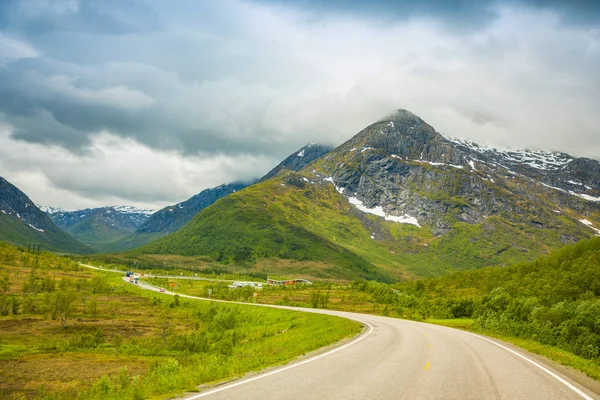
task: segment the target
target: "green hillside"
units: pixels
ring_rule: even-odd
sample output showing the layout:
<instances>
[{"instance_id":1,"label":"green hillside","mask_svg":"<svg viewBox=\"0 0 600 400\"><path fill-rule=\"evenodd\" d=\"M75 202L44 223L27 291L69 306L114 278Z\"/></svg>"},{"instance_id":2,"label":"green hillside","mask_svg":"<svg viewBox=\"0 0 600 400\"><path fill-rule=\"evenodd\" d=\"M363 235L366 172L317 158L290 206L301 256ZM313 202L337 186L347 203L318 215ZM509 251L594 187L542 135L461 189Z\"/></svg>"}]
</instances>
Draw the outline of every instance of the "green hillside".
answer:
<instances>
[{"instance_id":1,"label":"green hillside","mask_svg":"<svg viewBox=\"0 0 600 400\"><path fill-rule=\"evenodd\" d=\"M83 254L87 254L92 252L91 248L77 241L54 225L52 230L48 228L41 232L32 228L21 221L3 213L0 213L0 240L14 244L23 245L30 243L40 244L40 247L45 250L60 252L69 252Z\"/></svg>"},{"instance_id":2,"label":"green hillside","mask_svg":"<svg viewBox=\"0 0 600 400\"><path fill-rule=\"evenodd\" d=\"M330 268L337 269L337 277L351 279L359 277L391 281L391 273L375 266L369 261L353 252L351 248L354 241L360 246L363 237L368 234L358 221L340 210L348 206L332 187L320 191L304 184L299 175L287 172L282 177L252 186L218 201L201 212L181 230L141 248L140 252L147 253L209 256L212 260L229 263L250 263L260 258L273 258L322 261L330 264ZM362 234L355 238L357 232Z\"/></svg>"},{"instance_id":3,"label":"green hillside","mask_svg":"<svg viewBox=\"0 0 600 400\"><path fill-rule=\"evenodd\" d=\"M509 336L540 343L544 345L555 346L584 358L600 362L600 238L593 238L562 249L533 262L518 264L503 268L486 268L475 271L459 272L444 277L414 282L407 282L396 286L398 293L391 302L399 315L412 318L452 318L469 317L475 319L474 328L482 332Z\"/></svg>"},{"instance_id":4,"label":"green hillside","mask_svg":"<svg viewBox=\"0 0 600 400\"><path fill-rule=\"evenodd\" d=\"M181 230L139 249L143 253L207 256L216 262L251 263L257 259L272 258L328 262L338 278L349 279L360 277L384 281L399 280L409 277L438 276L451 271L472 269L492 265L502 265L534 259L554 248L561 248L560 234L555 230L537 229L529 225L510 222L500 217L489 217L480 224L453 222L451 233L441 236L434 235L430 228L392 222L371 214L364 214L353 206L327 182L312 180L314 176L287 172L271 180L260 183L222 199L200 213ZM565 221L563 229L585 229Z\"/></svg>"},{"instance_id":5,"label":"green hillside","mask_svg":"<svg viewBox=\"0 0 600 400\"><path fill-rule=\"evenodd\" d=\"M95 247L104 243L113 241L123 237L129 233L128 231L124 231L119 227L107 226L107 225L94 220L86 220L64 230L83 243L89 243L94 245Z\"/></svg>"},{"instance_id":6,"label":"green hillside","mask_svg":"<svg viewBox=\"0 0 600 400\"><path fill-rule=\"evenodd\" d=\"M142 233L134 232L133 234L123 237L118 240L109 242L97 243L94 245L94 249L101 253L116 252L120 252L132 249L137 248L164 236L163 232Z\"/></svg>"}]
</instances>

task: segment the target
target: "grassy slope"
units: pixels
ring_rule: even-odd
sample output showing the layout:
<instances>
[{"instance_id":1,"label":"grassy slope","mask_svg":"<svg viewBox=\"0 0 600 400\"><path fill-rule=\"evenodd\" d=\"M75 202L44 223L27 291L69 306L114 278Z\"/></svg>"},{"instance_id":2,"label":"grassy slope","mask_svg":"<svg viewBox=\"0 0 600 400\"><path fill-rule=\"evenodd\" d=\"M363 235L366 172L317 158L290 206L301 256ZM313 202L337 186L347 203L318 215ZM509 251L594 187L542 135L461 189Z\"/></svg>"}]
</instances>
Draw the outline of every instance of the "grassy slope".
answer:
<instances>
[{"instance_id":1,"label":"grassy slope","mask_svg":"<svg viewBox=\"0 0 600 400\"><path fill-rule=\"evenodd\" d=\"M18 221L4 214L0 213L0 240L12 243L24 245L28 243L39 243L41 248L52 251L65 252L70 252L84 254L90 253L92 249L77 241L68 234L57 228L57 232L44 231L46 232L39 232L31 228L20 221Z\"/></svg>"},{"instance_id":2,"label":"grassy slope","mask_svg":"<svg viewBox=\"0 0 600 400\"><path fill-rule=\"evenodd\" d=\"M121 239L105 243L100 243L95 245L95 249L96 249L100 252L106 253L107 252L120 252L129 250L137 248L157 239L165 236L164 232L155 232L153 233L138 233L131 235L123 237Z\"/></svg>"},{"instance_id":3,"label":"grassy slope","mask_svg":"<svg viewBox=\"0 0 600 400\"><path fill-rule=\"evenodd\" d=\"M118 240L132 233L132 230L118 229L99 222L94 220L84 220L64 230L83 243L88 243L94 246L95 248L100 245Z\"/></svg>"},{"instance_id":4,"label":"grassy slope","mask_svg":"<svg viewBox=\"0 0 600 400\"><path fill-rule=\"evenodd\" d=\"M352 279L358 277L388 280L391 273L385 270L383 265L379 269L372 265L378 261L379 254L371 255L369 259L352 251L357 248L367 249L369 234L359 221L348 214L349 204L329 186L317 188L310 185L300 188L289 185L283 186L281 180L275 179L252 186L218 201L198 214L193 221L177 232L141 248L139 252L191 255L205 255L217 259L234 259L239 249L250 248L255 258L284 258L311 261L322 261L330 264L330 268L336 268L340 278Z\"/></svg>"},{"instance_id":5,"label":"grassy slope","mask_svg":"<svg viewBox=\"0 0 600 400\"><path fill-rule=\"evenodd\" d=\"M174 306L172 297L140 290L132 285L125 284L118 275L79 269L72 261L44 253L38 256L25 253L5 244L0 244L0 277L9 276L8 296L0 294L0 306L7 299L19 299L21 306L18 315L0 315L0 398L41 398L51 393L54 399L69 398L139 398L193 389L196 385L238 376L247 372L284 362L358 332L361 326L354 322L334 317L235 305L218 305L205 302L185 300ZM56 281L56 291L67 290L73 285L84 285L94 279L106 282L106 288L88 296L85 311L79 296L75 303L75 314L64 329L59 322L45 317L47 313L43 308L56 292L23 294L24 283L29 280L35 266L38 276ZM165 316L172 318L166 342L161 334ZM97 314L92 314L90 302L93 296L97 302ZM40 309L26 310L35 298ZM101 340L94 343L98 330L102 332Z\"/></svg>"},{"instance_id":6,"label":"grassy slope","mask_svg":"<svg viewBox=\"0 0 600 400\"><path fill-rule=\"evenodd\" d=\"M586 229L566 219L558 226L547 229L536 228L526 223L512 223L501 217L489 217L482 224L451 223L451 233L438 237L434 236L429 228L391 222L376 216L359 212L328 183L308 184L301 180L302 175L286 173L273 179L253 186L220 200L197 215L194 220L181 230L140 249L140 253L175 254L193 256L209 256L212 260L231 261L238 249L250 248L255 259L276 258L323 262L330 265L328 275L342 279L352 279L359 277L382 280L437 276L457 270L467 270L492 265L506 265L517 262L532 260L561 246L560 233ZM454 212L451 203L460 203L459 199L448 199L450 212ZM275 263L272 269L262 270L275 275L279 272ZM300 268L296 271L288 269L286 273L303 273Z\"/></svg>"}]
</instances>

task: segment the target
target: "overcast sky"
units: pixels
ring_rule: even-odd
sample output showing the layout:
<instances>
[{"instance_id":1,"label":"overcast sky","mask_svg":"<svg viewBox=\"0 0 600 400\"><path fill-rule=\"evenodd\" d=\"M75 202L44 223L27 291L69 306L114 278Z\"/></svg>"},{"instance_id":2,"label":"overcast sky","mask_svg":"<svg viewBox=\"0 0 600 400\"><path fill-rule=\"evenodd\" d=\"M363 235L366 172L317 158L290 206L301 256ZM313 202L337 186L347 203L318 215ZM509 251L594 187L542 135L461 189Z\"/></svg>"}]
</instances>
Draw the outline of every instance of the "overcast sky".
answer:
<instances>
[{"instance_id":1,"label":"overcast sky","mask_svg":"<svg viewBox=\"0 0 600 400\"><path fill-rule=\"evenodd\" d=\"M575 155L600 159L600 6L598 1L460 1L261 0L177 1L147 0L1 0L0 5L0 174L24 191L37 203L74 209L123 203L156 208L182 201L210 186L261 176L294 150L311 141L340 144L369 124L400 107L416 113L442 133L494 145L564 151Z\"/></svg>"}]
</instances>

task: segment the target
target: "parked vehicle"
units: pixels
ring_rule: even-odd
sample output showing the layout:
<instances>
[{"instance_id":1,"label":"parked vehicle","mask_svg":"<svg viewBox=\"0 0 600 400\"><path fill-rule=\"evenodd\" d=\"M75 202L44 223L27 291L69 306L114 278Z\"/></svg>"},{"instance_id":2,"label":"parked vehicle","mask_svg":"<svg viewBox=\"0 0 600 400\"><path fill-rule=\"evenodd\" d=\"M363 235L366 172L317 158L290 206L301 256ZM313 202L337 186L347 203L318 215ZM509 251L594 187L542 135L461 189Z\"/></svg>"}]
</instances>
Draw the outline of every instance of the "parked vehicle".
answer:
<instances>
[{"instance_id":1,"label":"parked vehicle","mask_svg":"<svg viewBox=\"0 0 600 400\"><path fill-rule=\"evenodd\" d=\"M243 287L249 286L256 289L262 289L262 283L258 282L252 282L236 281L231 285L227 286L231 289L235 289Z\"/></svg>"}]
</instances>

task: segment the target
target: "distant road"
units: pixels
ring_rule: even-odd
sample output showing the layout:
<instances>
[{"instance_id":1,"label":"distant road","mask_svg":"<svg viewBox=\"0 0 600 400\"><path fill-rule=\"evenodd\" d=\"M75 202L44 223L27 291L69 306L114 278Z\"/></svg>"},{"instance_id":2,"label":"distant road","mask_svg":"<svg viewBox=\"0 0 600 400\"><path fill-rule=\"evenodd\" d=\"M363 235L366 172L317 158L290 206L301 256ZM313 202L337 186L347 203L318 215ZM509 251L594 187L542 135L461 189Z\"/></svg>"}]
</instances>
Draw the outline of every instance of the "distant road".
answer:
<instances>
[{"instance_id":1,"label":"distant road","mask_svg":"<svg viewBox=\"0 0 600 400\"><path fill-rule=\"evenodd\" d=\"M306 400L437 399L443 400L490 399L522 400L575 399L600 399L599 395L594 393L542 362L489 338L450 328L405 320L361 314L326 310L264 305L255 305L345 317L363 323L367 328L363 334L348 343L322 354L253 376L188 396L187 400L204 398L209 399ZM142 283L138 287L148 290L161 291L158 287ZM183 298L203 300L208 299L179 294ZM176 293L166 291L170 296Z\"/></svg>"},{"instance_id":2,"label":"distant road","mask_svg":"<svg viewBox=\"0 0 600 400\"><path fill-rule=\"evenodd\" d=\"M214 282L234 282L234 280L214 279L207 278L201 277L185 276L179 275L159 275L147 274L145 272L143 278L156 278L175 279L194 280L198 280ZM107 272L111 272L116 273L125 274L125 271L120 270L116 269L110 269L97 267L87 264L79 263L79 265L87 268Z\"/></svg>"}]
</instances>

